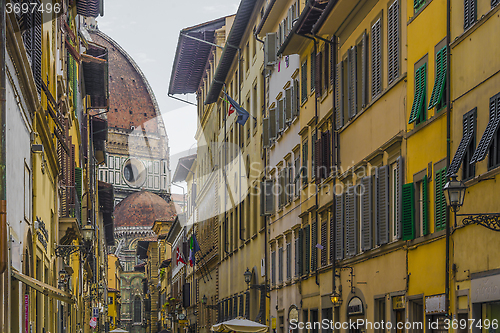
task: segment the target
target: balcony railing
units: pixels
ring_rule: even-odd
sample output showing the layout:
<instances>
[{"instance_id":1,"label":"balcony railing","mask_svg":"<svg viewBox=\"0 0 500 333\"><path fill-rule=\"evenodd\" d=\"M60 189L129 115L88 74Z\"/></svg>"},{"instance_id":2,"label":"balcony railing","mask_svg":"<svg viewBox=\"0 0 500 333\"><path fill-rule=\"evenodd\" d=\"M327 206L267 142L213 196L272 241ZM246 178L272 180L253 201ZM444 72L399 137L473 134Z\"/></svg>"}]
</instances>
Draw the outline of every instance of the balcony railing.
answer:
<instances>
[{"instance_id":1,"label":"balcony railing","mask_svg":"<svg viewBox=\"0 0 500 333\"><path fill-rule=\"evenodd\" d=\"M63 218L76 218L79 225L81 226L81 203L76 187L72 186L65 186L61 188L61 194L60 217Z\"/></svg>"}]
</instances>

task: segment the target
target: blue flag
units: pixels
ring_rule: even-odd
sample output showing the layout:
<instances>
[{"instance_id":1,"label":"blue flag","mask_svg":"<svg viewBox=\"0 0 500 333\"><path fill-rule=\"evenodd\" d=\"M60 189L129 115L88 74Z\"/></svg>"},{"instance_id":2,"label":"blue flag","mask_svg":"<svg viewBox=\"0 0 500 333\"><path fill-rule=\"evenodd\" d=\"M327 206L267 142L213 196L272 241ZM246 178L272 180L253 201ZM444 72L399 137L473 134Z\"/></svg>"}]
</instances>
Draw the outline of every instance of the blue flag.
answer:
<instances>
[{"instance_id":1,"label":"blue flag","mask_svg":"<svg viewBox=\"0 0 500 333\"><path fill-rule=\"evenodd\" d=\"M224 92L230 104L229 113L229 115L236 111L238 116L237 117L236 123L241 124L239 125L244 126L246 122L249 117L250 116L248 112L243 108L235 101L225 92Z\"/></svg>"}]
</instances>

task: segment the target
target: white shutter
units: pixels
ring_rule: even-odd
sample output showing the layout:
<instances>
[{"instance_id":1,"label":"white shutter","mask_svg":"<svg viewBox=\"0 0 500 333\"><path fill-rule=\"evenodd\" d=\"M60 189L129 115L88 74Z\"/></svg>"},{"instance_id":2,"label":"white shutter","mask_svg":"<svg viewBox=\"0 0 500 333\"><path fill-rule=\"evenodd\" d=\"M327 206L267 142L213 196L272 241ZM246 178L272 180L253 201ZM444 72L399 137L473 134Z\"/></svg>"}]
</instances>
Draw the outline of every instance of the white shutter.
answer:
<instances>
[{"instance_id":1,"label":"white shutter","mask_svg":"<svg viewBox=\"0 0 500 333\"><path fill-rule=\"evenodd\" d=\"M276 57L277 51L276 40L277 38L276 33L267 33L266 36L264 47L265 53L265 57L264 61L266 66L271 66L275 64L276 62Z\"/></svg>"},{"instance_id":2,"label":"white shutter","mask_svg":"<svg viewBox=\"0 0 500 333\"><path fill-rule=\"evenodd\" d=\"M285 92L285 111L284 116L285 114L285 119L286 123L290 123L292 120L292 89L290 86Z\"/></svg>"},{"instance_id":3,"label":"white shutter","mask_svg":"<svg viewBox=\"0 0 500 333\"><path fill-rule=\"evenodd\" d=\"M346 199L345 205L346 209L345 216L345 222L346 242L345 246L346 250L346 256L350 257L356 255L357 251L357 240L356 211L356 204L355 191L354 187L350 187L347 191L346 195Z\"/></svg>"}]
</instances>

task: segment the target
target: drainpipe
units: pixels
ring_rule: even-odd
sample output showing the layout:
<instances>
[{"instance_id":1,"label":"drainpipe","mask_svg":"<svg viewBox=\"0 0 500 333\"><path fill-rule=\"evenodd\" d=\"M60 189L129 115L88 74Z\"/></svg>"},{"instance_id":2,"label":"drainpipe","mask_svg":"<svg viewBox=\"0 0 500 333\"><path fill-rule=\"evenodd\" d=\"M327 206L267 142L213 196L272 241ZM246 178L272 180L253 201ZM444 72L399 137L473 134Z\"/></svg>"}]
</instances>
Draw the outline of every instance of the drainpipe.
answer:
<instances>
[{"instance_id":1,"label":"drainpipe","mask_svg":"<svg viewBox=\"0 0 500 333\"><path fill-rule=\"evenodd\" d=\"M6 97L6 67L5 63L6 57L6 12L5 10L6 0L0 0L0 36L1 40L0 55L0 128L0 195L0 275L6 270L8 263L7 238L6 199L7 201L6 178Z\"/></svg>"},{"instance_id":2,"label":"drainpipe","mask_svg":"<svg viewBox=\"0 0 500 333\"><path fill-rule=\"evenodd\" d=\"M265 307L267 307L268 287L268 217L264 214L264 232L265 264L264 291L260 291L265 293L266 299L266 303ZM264 92L263 96L264 102L264 109L266 106L266 69L264 68L262 72L263 82L263 88ZM266 173L267 167L267 147L264 151L264 170L265 172L263 181L267 175ZM264 44L264 41L258 38L257 32L255 31L254 36L257 42ZM266 324L267 317L264 309L264 317L261 321L261 323ZM270 318L270 312L269 315Z\"/></svg>"},{"instance_id":3,"label":"drainpipe","mask_svg":"<svg viewBox=\"0 0 500 333\"><path fill-rule=\"evenodd\" d=\"M450 11L451 7L450 0L447 0L447 31L446 42L447 54L446 83L447 126L447 170L450 164L451 148L451 97L450 99L451 94L450 87L451 89L450 76L450 40L451 36L450 19ZM445 299L446 313L449 318L450 314L450 210L448 206L446 220L446 258L445 281Z\"/></svg>"}]
</instances>

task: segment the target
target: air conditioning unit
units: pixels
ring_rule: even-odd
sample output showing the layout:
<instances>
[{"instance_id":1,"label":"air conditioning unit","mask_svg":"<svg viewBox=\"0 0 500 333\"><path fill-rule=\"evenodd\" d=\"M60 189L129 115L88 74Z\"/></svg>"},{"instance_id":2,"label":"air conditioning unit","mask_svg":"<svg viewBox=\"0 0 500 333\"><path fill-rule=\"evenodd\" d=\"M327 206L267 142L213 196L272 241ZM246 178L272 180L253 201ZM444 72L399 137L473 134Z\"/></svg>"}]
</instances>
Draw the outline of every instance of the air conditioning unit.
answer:
<instances>
[{"instance_id":1,"label":"air conditioning unit","mask_svg":"<svg viewBox=\"0 0 500 333\"><path fill-rule=\"evenodd\" d=\"M277 43L277 37L276 33L267 33L266 36L264 48L265 50L265 59L264 59L266 66L272 66L276 63Z\"/></svg>"}]
</instances>

